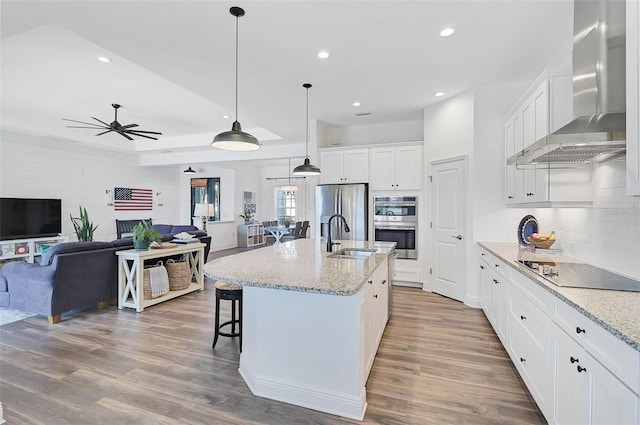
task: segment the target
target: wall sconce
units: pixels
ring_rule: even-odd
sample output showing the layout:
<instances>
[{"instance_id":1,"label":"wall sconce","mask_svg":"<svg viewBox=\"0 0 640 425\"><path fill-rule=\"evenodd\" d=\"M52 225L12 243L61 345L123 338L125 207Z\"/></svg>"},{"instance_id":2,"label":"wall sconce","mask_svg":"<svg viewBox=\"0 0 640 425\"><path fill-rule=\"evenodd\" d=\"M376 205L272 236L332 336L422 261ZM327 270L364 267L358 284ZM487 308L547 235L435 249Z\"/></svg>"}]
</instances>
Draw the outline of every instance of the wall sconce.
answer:
<instances>
[{"instance_id":1,"label":"wall sconce","mask_svg":"<svg viewBox=\"0 0 640 425\"><path fill-rule=\"evenodd\" d=\"M163 193L161 192L156 192L156 196L157 206L163 206Z\"/></svg>"},{"instance_id":2,"label":"wall sconce","mask_svg":"<svg viewBox=\"0 0 640 425\"><path fill-rule=\"evenodd\" d=\"M113 206L113 190L109 189L107 189L106 191L105 189L107 200L107 206Z\"/></svg>"}]
</instances>

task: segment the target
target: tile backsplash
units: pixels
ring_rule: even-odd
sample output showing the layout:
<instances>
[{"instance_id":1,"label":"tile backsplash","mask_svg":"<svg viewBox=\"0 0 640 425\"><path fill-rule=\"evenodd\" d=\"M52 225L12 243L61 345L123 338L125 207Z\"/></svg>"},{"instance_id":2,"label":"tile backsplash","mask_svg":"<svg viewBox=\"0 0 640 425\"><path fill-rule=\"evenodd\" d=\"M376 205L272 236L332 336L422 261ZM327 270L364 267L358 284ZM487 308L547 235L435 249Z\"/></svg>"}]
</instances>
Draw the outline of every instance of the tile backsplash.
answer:
<instances>
[{"instance_id":1,"label":"tile backsplash","mask_svg":"<svg viewBox=\"0 0 640 425\"><path fill-rule=\"evenodd\" d=\"M594 201L590 208L538 208L533 211L539 223L541 232L555 230L558 240L555 244L566 254L616 272L640 279L640 198L625 195L625 156L605 162L593 165Z\"/></svg>"}]
</instances>

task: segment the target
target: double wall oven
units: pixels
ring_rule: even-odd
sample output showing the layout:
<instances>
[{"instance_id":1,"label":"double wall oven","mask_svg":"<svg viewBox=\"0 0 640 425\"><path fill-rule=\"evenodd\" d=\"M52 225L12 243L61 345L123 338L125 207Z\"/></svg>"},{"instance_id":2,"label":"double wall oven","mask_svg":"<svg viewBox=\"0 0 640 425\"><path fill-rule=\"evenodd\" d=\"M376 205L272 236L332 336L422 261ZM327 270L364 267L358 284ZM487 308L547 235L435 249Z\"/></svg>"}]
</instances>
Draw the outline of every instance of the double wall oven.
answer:
<instances>
[{"instance_id":1,"label":"double wall oven","mask_svg":"<svg viewBox=\"0 0 640 425\"><path fill-rule=\"evenodd\" d=\"M397 258L402 259L418 259L418 206L417 197L397 196L379 196L374 198L374 227L375 241L396 242Z\"/></svg>"}]
</instances>

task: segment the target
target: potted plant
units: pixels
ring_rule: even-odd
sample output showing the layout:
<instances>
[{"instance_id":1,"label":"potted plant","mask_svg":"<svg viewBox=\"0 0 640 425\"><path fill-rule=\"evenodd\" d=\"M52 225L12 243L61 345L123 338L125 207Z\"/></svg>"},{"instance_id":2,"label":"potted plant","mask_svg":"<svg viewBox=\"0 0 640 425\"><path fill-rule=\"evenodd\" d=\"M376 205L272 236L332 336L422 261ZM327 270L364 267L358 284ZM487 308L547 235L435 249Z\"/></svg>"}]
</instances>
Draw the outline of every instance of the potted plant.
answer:
<instances>
[{"instance_id":1,"label":"potted plant","mask_svg":"<svg viewBox=\"0 0 640 425\"><path fill-rule=\"evenodd\" d=\"M243 218L245 223L245 224L249 224L251 221L256 211L256 204L254 203L245 203L244 206L244 214L239 215L239 217Z\"/></svg>"},{"instance_id":2,"label":"potted plant","mask_svg":"<svg viewBox=\"0 0 640 425\"><path fill-rule=\"evenodd\" d=\"M142 220L132 228L133 240L134 249L138 251L147 250L151 242L153 241L161 243L162 239L162 236L156 229L152 228L149 222L145 220Z\"/></svg>"},{"instance_id":3,"label":"potted plant","mask_svg":"<svg viewBox=\"0 0 640 425\"><path fill-rule=\"evenodd\" d=\"M89 219L86 208L79 206L80 217L76 217L70 216L78 241L84 242L93 240L94 231L96 230L98 226L94 226L92 222Z\"/></svg>"}]
</instances>

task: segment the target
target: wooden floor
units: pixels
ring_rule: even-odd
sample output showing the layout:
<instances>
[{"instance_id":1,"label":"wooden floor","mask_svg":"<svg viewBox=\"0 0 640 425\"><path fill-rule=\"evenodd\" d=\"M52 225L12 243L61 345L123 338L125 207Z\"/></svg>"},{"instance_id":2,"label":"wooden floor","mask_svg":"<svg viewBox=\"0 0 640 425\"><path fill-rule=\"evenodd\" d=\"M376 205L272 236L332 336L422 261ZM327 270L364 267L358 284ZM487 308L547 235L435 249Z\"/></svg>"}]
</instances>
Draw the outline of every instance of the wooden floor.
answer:
<instances>
[{"instance_id":1,"label":"wooden floor","mask_svg":"<svg viewBox=\"0 0 640 425\"><path fill-rule=\"evenodd\" d=\"M114 307L77 313L52 326L43 316L0 326L0 397L8 424L101 424L342 424L359 422L253 396L238 373L239 341L222 337L212 352L214 291L210 281L205 291L191 294L151 307L140 314L131 309L119 310ZM386 330L367 385L368 408L364 424L545 424L482 312L446 298L416 289L395 287L393 291L392 317ZM228 314L228 303L224 303L222 314Z\"/></svg>"}]
</instances>

